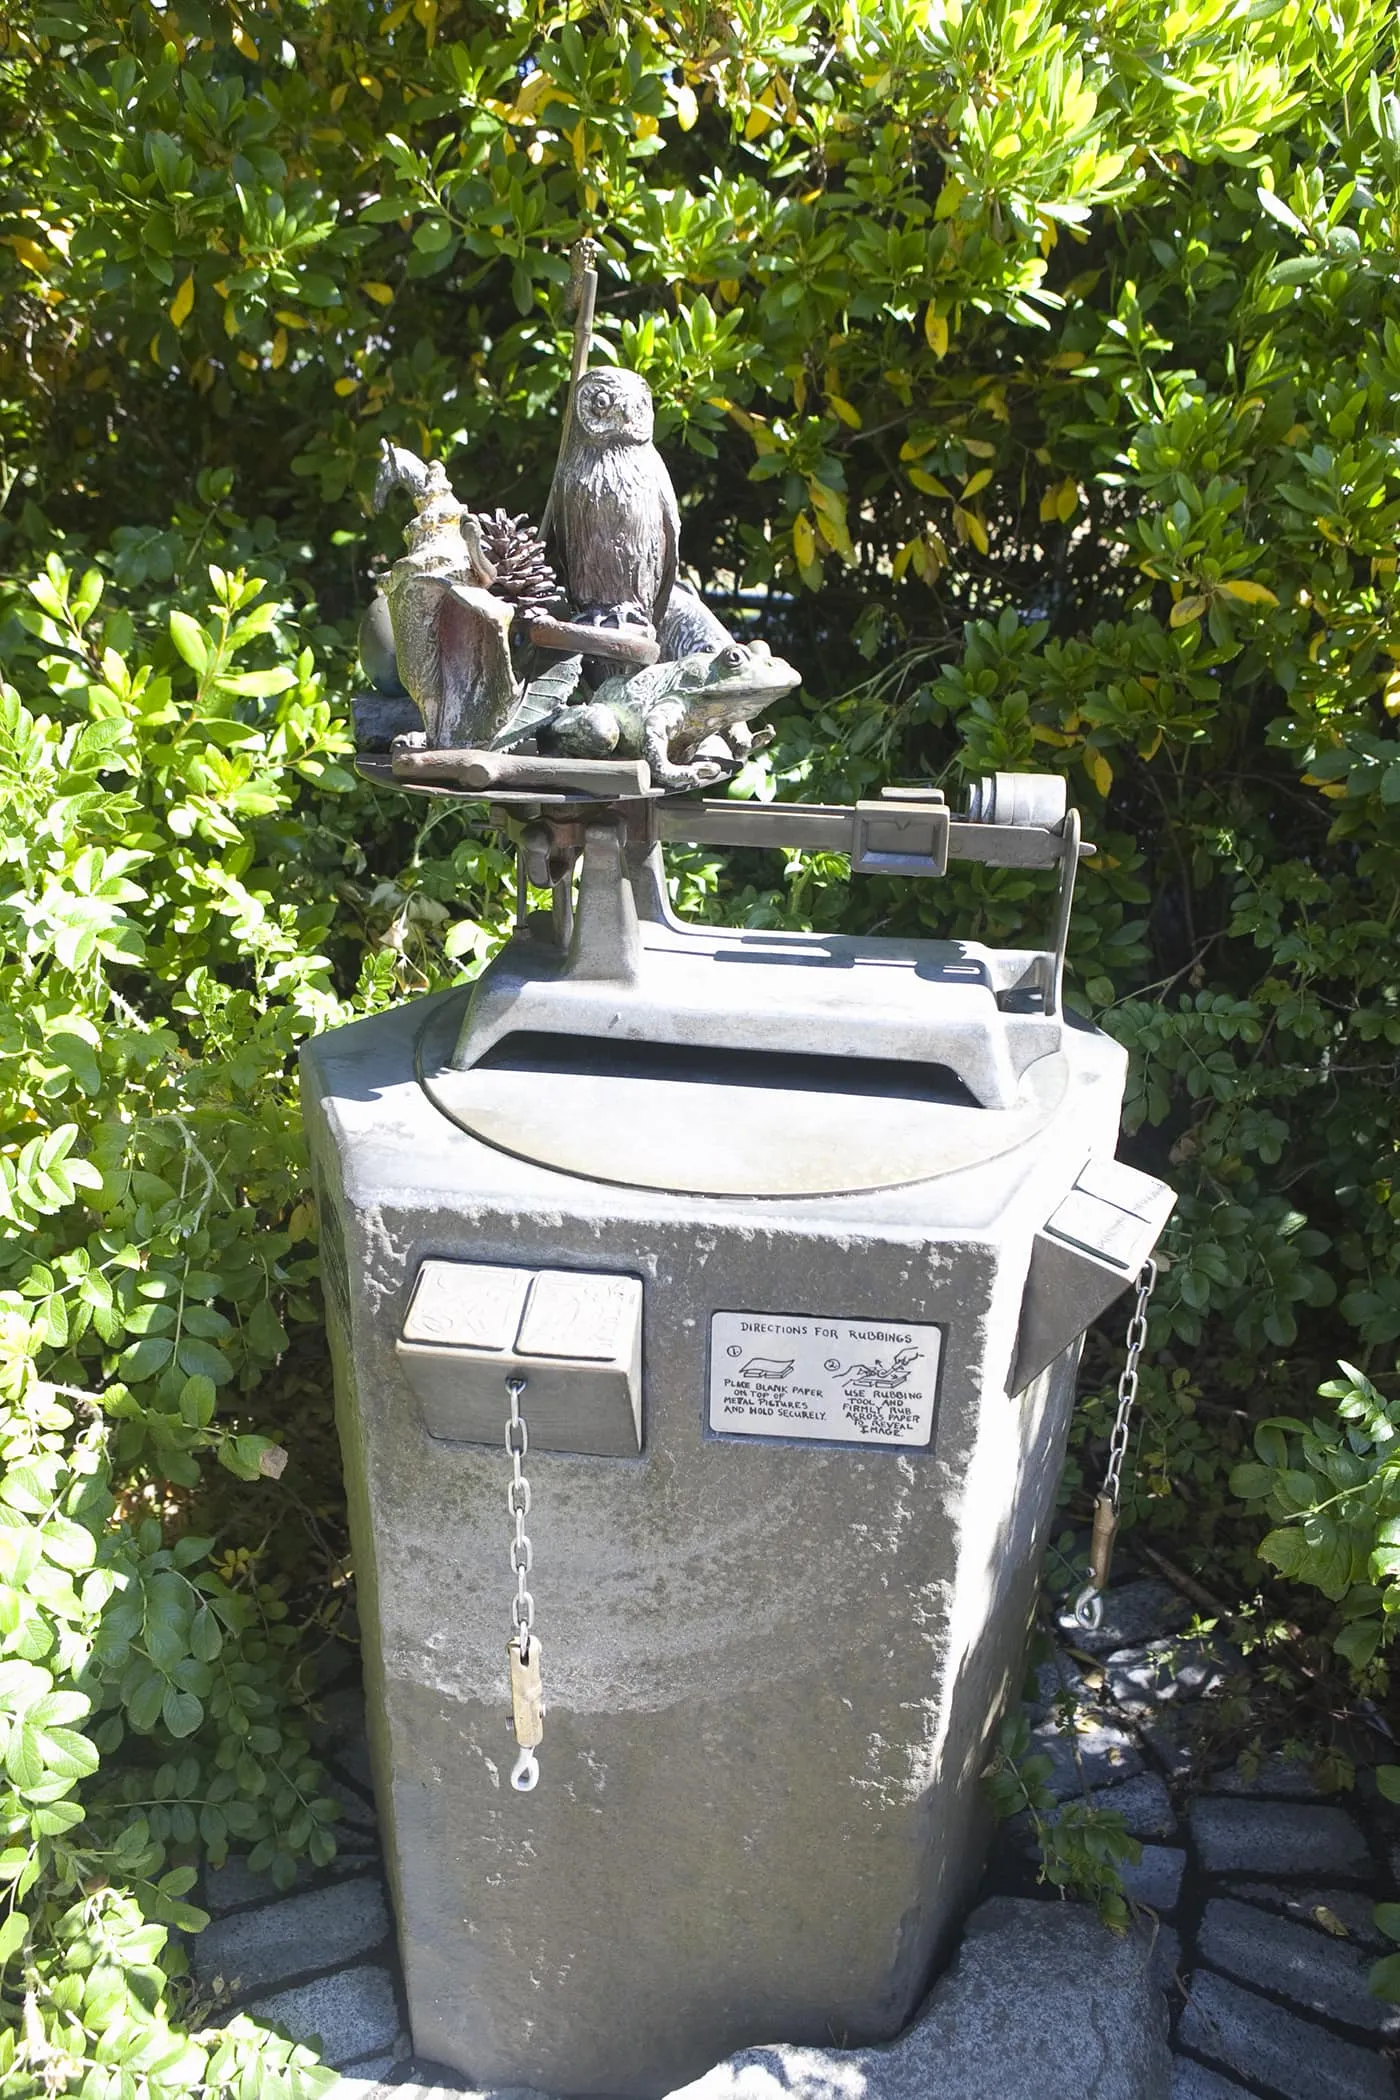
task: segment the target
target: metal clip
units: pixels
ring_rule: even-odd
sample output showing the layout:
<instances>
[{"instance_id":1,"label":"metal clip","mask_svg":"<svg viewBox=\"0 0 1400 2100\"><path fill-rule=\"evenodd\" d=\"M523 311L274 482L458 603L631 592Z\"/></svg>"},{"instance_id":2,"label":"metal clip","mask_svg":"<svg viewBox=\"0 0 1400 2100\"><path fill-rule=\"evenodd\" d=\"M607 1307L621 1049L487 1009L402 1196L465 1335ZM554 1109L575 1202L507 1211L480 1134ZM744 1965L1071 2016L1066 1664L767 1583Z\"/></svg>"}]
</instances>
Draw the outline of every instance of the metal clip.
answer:
<instances>
[{"instance_id":1,"label":"metal clip","mask_svg":"<svg viewBox=\"0 0 1400 2100\"><path fill-rule=\"evenodd\" d=\"M526 1746L521 1749L511 1773L510 1783L515 1790L525 1793L532 1791L538 1783L539 1768L533 1747Z\"/></svg>"},{"instance_id":2,"label":"metal clip","mask_svg":"<svg viewBox=\"0 0 1400 2100\"><path fill-rule=\"evenodd\" d=\"M1115 1496L1102 1492L1095 1501L1090 1556L1090 1580L1075 1600L1074 1616L1078 1625L1086 1631L1098 1631L1103 1614L1103 1593L1108 1583L1118 1522L1118 1513Z\"/></svg>"},{"instance_id":3,"label":"metal clip","mask_svg":"<svg viewBox=\"0 0 1400 2100\"><path fill-rule=\"evenodd\" d=\"M520 1752L511 1774L511 1787L520 1792L531 1792L538 1782L539 1768L535 1753L542 1739L545 1707L541 1675L541 1643L536 1636L521 1635L510 1640L507 1650L510 1670L512 1698L512 1723Z\"/></svg>"},{"instance_id":4,"label":"metal clip","mask_svg":"<svg viewBox=\"0 0 1400 2100\"><path fill-rule=\"evenodd\" d=\"M1103 1595L1092 1580L1077 1595L1073 1608L1073 1615L1077 1625L1086 1631L1095 1632L1101 1627L1103 1612Z\"/></svg>"}]
</instances>

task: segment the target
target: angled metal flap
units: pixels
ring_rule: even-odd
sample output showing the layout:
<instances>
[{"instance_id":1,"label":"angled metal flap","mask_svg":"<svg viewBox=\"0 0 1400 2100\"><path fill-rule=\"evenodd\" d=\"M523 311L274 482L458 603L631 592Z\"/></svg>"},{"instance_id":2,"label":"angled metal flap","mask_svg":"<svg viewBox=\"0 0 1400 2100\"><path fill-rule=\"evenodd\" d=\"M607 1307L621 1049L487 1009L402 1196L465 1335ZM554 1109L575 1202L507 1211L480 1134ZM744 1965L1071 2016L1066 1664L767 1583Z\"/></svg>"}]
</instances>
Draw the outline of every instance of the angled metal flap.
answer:
<instances>
[{"instance_id":1,"label":"angled metal flap","mask_svg":"<svg viewBox=\"0 0 1400 2100\"><path fill-rule=\"evenodd\" d=\"M1018 1392L1086 1331L1091 1322L1128 1288L1155 1247L1176 1200L1169 1186L1114 1159L1093 1159L1086 1163L1074 1186L1034 1238L1009 1391Z\"/></svg>"}]
</instances>

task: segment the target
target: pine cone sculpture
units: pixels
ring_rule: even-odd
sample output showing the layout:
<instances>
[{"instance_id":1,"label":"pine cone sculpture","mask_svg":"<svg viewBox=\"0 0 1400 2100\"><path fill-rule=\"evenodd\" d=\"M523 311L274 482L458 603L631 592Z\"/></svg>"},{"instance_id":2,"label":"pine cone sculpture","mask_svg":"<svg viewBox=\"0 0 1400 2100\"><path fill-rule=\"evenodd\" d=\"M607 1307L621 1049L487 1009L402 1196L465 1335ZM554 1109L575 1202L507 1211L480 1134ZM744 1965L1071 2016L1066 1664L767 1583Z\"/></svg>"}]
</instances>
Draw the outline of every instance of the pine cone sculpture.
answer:
<instances>
[{"instance_id":1,"label":"pine cone sculpture","mask_svg":"<svg viewBox=\"0 0 1400 2100\"><path fill-rule=\"evenodd\" d=\"M518 615L527 616L557 606L565 596L546 557L543 543L525 515L513 517L499 508L494 513L473 515L484 553L497 572L491 591L515 606Z\"/></svg>"}]
</instances>

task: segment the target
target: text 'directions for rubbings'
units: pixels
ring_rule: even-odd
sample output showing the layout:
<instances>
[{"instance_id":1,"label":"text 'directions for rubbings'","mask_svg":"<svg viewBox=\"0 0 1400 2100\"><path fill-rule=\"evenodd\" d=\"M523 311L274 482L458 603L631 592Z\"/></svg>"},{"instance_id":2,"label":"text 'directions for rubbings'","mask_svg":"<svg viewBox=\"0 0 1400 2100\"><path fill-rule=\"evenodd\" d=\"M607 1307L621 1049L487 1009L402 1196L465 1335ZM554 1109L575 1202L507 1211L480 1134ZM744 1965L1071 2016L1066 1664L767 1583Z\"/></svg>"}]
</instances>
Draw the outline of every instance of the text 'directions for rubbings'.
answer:
<instances>
[{"instance_id":1,"label":"text 'directions for rubbings'","mask_svg":"<svg viewBox=\"0 0 1400 2100\"><path fill-rule=\"evenodd\" d=\"M941 1328L930 1324L775 1313L718 1311L711 1318L708 1423L719 1434L925 1447L931 1439L942 1337Z\"/></svg>"}]
</instances>

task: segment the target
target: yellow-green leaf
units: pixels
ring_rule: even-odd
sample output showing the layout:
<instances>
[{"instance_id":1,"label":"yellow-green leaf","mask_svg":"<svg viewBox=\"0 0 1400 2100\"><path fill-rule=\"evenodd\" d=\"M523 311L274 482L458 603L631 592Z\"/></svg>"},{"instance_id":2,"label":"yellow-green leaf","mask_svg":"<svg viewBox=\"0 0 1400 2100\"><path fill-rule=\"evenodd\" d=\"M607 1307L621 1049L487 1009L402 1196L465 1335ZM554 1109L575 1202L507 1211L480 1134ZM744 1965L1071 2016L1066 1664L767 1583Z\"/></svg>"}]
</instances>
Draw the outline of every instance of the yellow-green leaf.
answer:
<instances>
[{"instance_id":1,"label":"yellow-green leaf","mask_svg":"<svg viewBox=\"0 0 1400 2100\"><path fill-rule=\"evenodd\" d=\"M24 235L7 235L2 237L4 244L10 246L19 259L39 275L47 275L52 267L52 260L36 242Z\"/></svg>"},{"instance_id":2,"label":"yellow-green leaf","mask_svg":"<svg viewBox=\"0 0 1400 2100\"><path fill-rule=\"evenodd\" d=\"M843 423L854 429L859 429L862 425L862 418L854 406L842 396L834 393L828 393L827 398L830 407Z\"/></svg>"},{"instance_id":3,"label":"yellow-green leaf","mask_svg":"<svg viewBox=\"0 0 1400 2100\"><path fill-rule=\"evenodd\" d=\"M853 562L855 557L847 522L846 500L842 494L814 478L808 484L810 497L817 516L818 528L826 542L848 563Z\"/></svg>"},{"instance_id":4,"label":"yellow-green leaf","mask_svg":"<svg viewBox=\"0 0 1400 2100\"><path fill-rule=\"evenodd\" d=\"M677 122L681 130L688 131L693 128L698 119L699 112L697 99L693 88L686 84L676 90L674 99Z\"/></svg>"},{"instance_id":5,"label":"yellow-green leaf","mask_svg":"<svg viewBox=\"0 0 1400 2100\"><path fill-rule=\"evenodd\" d=\"M367 280L362 283L361 288L367 296L382 306L388 306L393 302L394 294L393 289L383 282Z\"/></svg>"},{"instance_id":6,"label":"yellow-green leaf","mask_svg":"<svg viewBox=\"0 0 1400 2100\"><path fill-rule=\"evenodd\" d=\"M183 280L170 303L168 311L170 319L177 328L181 327L191 312L194 302L194 287L193 274L189 273Z\"/></svg>"},{"instance_id":7,"label":"yellow-green leaf","mask_svg":"<svg viewBox=\"0 0 1400 2100\"><path fill-rule=\"evenodd\" d=\"M911 466L908 477L915 487L925 494L951 500L951 492L941 480L922 469Z\"/></svg>"},{"instance_id":8,"label":"yellow-green leaf","mask_svg":"<svg viewBox=\"0 0 1400 2100\"><path fill-rule=\"evenodd\" d=\"M1277 596L1268 588L1256 582L1244 579L1234 579L1223 582L1220 587L1223 592L1242 603L1275 607L1280 603Z\"/></svg>"},{"instance_id":9,"label":"yellow-green leaf","mask_svg":"<svg viewBox=\"0 0 1400 2100\"><path fill-rule=\"evenodd\" d=\"M1086 747L1084 758L1085 767L1097 791L1101 797L1107 798L1113 784L1113 772L1110 764L1101 752L1091 747Z\"/></svg>"},{"instance_id":10,"label":"yellow-green leaf","mask_svg":"<svg viewBox=\"0 0 1400 2100\"><path fill-rule=\"evenodd\" d=\"M1182 598L1173 605L1169 617L1169 627L1176 629L1199 619L1206 609L1208 601L1204 595L1191 595Z\"/></svg>"},{"instance_id":11,"label":"yellow-green leaf","mask_svg":"<svg viewBox=\"0 0 1400 2100\"><path fill-rule=\"evenodd\" d=\"M185 663L201 675L208 666L212 654L210 642L196 621L182 610L172 610L169 615L169 629L175 646Z\"/></svg>"},{"instance_id":12,"label":"yellow-green leaf","mask_svg":"<svg viewBox=\"0 0 1400 2100\"><path fill-rule=\"evenodd\" d=\"M813 563L816 553L815 532L811 521L805 511L795 518L792 530L793 545L796 558L800 567L805 568Z\"/></svg>"},{"instance_id":13,"label":"yellow-green leaf","mask_svg":"<svg viewBox=\"0 0 1400 2100\"><path fill-rule=\"evenodd\" d=\"M954 516L955 524L960 534L974 545L981 554L987 555L989 551L989 540L984 523L976 512L955 505Z\"/></svg>"},{"instance_id":14,"label":"yellow-green leaf","mask_svg":"<svg viewBox=\"0 0 1400 2100\"><path fill-rule=\"evenodd\" d=\"M520 118L530 116L536 113L555 84L550 75L542 69L538 68L521 83L512 112L513 117Z\"/></svg>"},{"instance_id":15,"label":"yellow-green leaf","mask_svg":"<svg viewBox=\"0 0 1400 2100\"><path fill-rule=\"evenodd\" d=\"M947 318L937 312L934 304L931 300L926 309L924 320L924 332L930 348L937 357L942 358L949 348L949 328Z\"/></svg>"},{"instance_id":16,"label":"yellow-green leaf","mask_svg":"<svg viewBox=\"0 0 1400 2100\"><path fill-rule=\"evenodd\" d=\"M992 469L982 468L972 475L963 488L962 495L964 499L971 498L990 484L992 477Z\"/></svg>"}]
</instances>

